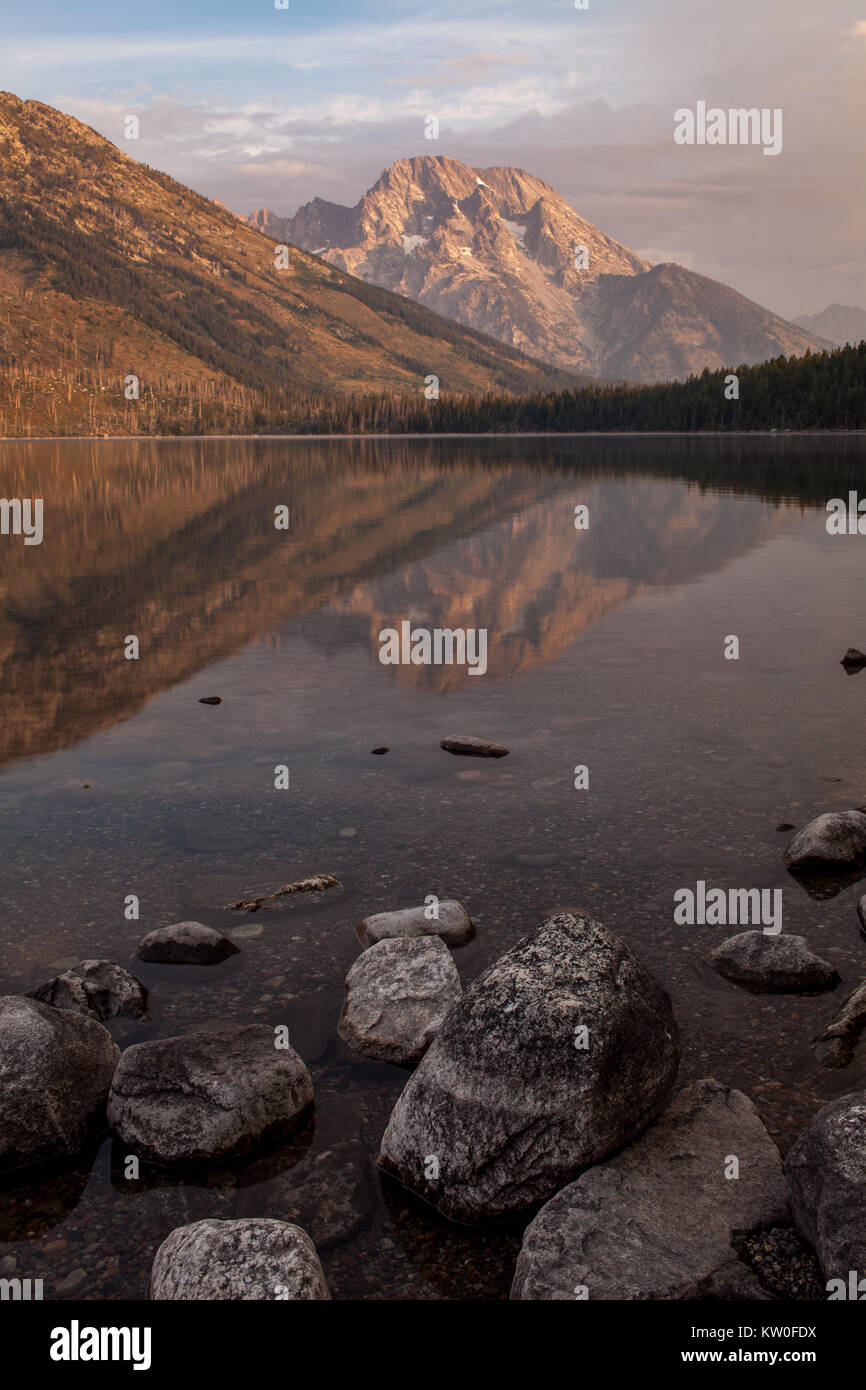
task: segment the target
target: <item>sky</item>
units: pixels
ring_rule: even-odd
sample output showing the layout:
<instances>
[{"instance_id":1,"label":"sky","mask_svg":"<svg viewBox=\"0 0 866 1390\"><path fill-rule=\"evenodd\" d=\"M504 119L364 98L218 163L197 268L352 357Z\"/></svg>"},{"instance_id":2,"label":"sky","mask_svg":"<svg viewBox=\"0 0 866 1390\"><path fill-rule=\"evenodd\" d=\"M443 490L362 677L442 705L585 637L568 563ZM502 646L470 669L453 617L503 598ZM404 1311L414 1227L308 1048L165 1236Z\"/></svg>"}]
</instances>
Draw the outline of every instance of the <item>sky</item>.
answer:
<instances>
[{"instance_id":1,"label":"sky","mask_svg":"<svg viewBox=\"0 0 866 1390\"><path fill-rule=\"evenodd\" d=\"M583 10L572 0L527 0L523 5L476 0L351 4L344 0L289 0L289 9L276 9L275 0L153 0L143 3L0 0L0 89L53 105L92 126L128 153L242 213L266 206L285 216L316 196L352 205L398 157L445 154L475 166L514 165L548 181L583 216L651 261L675 261L726 283L787 318L818 311L830 303L866 304L866 0L590 0ZM781 108L783 141L778 157L750 145L679 145L674 141L675 111L707 106ZM124 118L138 115L140 140L124 139ZM439 139L424 138L429 115L439 119Z\"/></svg>"}]
</instances>

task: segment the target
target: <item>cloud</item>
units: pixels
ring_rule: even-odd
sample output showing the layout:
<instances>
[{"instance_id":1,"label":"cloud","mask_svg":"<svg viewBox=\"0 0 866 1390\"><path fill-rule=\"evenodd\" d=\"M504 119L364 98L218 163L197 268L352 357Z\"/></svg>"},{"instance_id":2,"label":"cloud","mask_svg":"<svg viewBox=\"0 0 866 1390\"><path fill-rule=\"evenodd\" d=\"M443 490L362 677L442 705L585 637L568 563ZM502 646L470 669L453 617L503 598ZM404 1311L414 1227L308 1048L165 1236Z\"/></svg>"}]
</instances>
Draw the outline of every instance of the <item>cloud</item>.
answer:
<instances>
[{"instance_id":1,"label":"cloud","mask_svg":"<svg viewBox=\"0 0 866 1390\"><path fill-rule=\"evenodd\" d=\"M525 12L470 0L442 0L435 10L367 20L316 10L292 28L278 20L228 33L109 33L8 39L2 63L4 86L10 72L41 84L40 97L87 121L130 153L244 212L265 204L286 215L316 195L351 205L397 157L438 152L477 166L516 165L539 175L601 229L636 248L657 248L649 258L673 257L793 317L806 302L866 302L866 198L862 177L862 130L866 109L860 40L866 33L861 0L787 0L782 22L776 7L743 0L697 9L693 0L628 0L583 12L542 0ZM769 161L750 147L684 148L673 145L673 112L700 99L719 105L783 107L783 155ZM140 115L142 139L133 149L122 139L123 115ZM439 116L440 140L424 140L424 119Z\"/></svg>"}]
</instances>

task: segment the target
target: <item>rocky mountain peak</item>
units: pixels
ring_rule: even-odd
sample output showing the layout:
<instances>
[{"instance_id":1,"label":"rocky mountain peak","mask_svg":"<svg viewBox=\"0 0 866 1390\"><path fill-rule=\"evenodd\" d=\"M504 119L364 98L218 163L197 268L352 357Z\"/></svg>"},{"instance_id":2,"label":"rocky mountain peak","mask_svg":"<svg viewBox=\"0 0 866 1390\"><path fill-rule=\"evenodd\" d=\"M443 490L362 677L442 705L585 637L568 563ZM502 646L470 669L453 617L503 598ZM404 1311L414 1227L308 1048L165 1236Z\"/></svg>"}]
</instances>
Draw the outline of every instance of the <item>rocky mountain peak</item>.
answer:
<instances>
[{"instance_id":1,"label":"rocky mountain peak","mask_svg":"<svg viewBox=\"0 0 866 1390\"><path fill-rule=\"evenodd\" d=\"M657 268L580 215L554 188L525 170L504 166L476 169L446 155L421 155L402 158L384 172L352 209L314 199L291 217L262 222L260 212L248 219L271 235L316 253L341 270L414 299L441 314L563 368L649 382L823 346L819 338L683 267Z\"/></svg>"}]
</instances>

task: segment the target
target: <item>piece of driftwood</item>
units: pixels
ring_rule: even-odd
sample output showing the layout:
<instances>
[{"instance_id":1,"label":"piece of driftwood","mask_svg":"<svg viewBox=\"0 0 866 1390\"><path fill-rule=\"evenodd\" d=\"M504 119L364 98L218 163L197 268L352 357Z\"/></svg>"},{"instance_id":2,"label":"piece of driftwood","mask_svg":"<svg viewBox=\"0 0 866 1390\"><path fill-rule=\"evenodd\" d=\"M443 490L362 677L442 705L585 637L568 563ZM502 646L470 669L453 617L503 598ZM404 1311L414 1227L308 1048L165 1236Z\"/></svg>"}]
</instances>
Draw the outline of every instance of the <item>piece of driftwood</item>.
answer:
<instances>
[{"instance_id":1,"label":"piece of driftwood","mask_svg":"<svg viewBox=\"0 0 866 1390\"><path fill-rule=\"evenodd\" d=\"M273 891L228 905L228 909L234 911L241 910L249 912L257 911L264 903L290 894L310 892L320 892L329 888L342 885L336 877L326 874L317 874L282 886Z\"/></svg>"}]
</instances>

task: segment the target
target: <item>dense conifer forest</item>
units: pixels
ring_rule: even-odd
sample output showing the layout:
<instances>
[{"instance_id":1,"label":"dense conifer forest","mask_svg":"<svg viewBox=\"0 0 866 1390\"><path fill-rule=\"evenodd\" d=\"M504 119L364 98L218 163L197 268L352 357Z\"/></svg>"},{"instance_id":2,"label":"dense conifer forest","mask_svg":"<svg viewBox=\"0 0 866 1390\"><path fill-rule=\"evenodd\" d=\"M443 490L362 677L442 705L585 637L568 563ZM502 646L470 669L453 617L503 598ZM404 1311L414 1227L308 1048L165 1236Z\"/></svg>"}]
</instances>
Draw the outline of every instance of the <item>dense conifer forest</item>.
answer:
<instances>
[{"instance_id":1,"label":"dense conifer forest","mask_svg":"<svg viewBox=\"0 0 866 1390\"><path fill-rule=\"evenodd\" d=\"M819 354L777 359L755 366L709 371L687 381L640 387L599 383L573 389L527 394L456 394L443 390L438 399L426 399L423 380L414 392L338 396L242 383L189 382L173 378L142 382L139 400L125 400L122 372L109 356L97 370L68 361L43 374L36 365L0 361L0 435L11 437L94 435L275 434L381 434L749 431L866 430L866 342ZM738 399L729 399L733 391L731 377L735 375Z\"/></svg>"}]
</instances>

